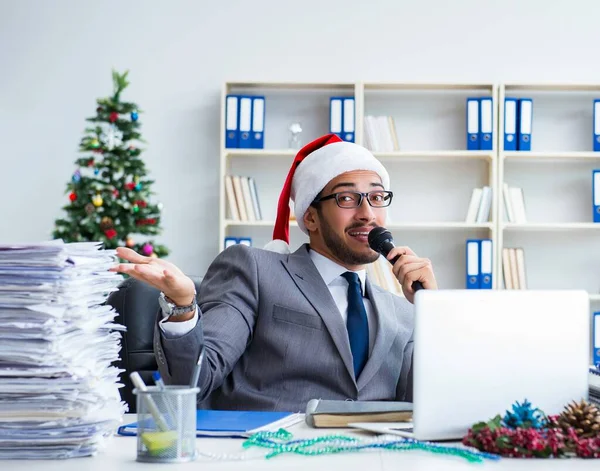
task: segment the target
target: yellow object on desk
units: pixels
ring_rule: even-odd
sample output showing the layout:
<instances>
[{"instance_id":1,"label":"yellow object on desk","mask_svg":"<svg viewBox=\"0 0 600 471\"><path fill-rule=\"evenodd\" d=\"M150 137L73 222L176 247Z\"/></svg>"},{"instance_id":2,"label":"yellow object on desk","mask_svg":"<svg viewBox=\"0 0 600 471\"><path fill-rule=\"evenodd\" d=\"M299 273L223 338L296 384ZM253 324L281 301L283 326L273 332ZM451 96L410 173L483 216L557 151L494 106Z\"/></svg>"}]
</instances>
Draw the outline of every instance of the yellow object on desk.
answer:
<instances>
[{"instance_id":1,"label":"yellow object on desk","mask_svg":"<svg viewBox=\"0 0 600 471\"><path fill-rule=\"evenodd\" d=\"M177 431L157 431L155 432L145 432L141 434L141 438L144 445L147 449L150 455L155 456L160 456L166 454L176 446L177 438Z\"/></svg>"}]
</instances>

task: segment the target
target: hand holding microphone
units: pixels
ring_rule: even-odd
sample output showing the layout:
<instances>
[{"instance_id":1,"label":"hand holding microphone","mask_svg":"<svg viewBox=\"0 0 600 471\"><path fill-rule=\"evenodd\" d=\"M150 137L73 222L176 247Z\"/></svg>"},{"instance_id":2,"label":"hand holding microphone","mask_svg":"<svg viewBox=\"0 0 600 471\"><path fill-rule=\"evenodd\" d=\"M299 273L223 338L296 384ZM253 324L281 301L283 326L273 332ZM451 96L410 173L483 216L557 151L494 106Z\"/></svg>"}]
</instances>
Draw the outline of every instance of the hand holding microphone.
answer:
<instances>
[{"instance_id":1,"label":"hand holding microphone","mask_svg":"<svg viewBox=\"0 0 600 471\"><path fill-rule=\"evenodd\" d=\"M376 227L370 231L368 238L369 245L371 249L385 256L393 266L392 271L402 286L404 294L409 301L413 304L415 292L422 288L431 289L436 289L437 285L429 259L417 257L415 253L407 247L396 247L391 234L385 227Z\"/></svg>"}]
</instances>

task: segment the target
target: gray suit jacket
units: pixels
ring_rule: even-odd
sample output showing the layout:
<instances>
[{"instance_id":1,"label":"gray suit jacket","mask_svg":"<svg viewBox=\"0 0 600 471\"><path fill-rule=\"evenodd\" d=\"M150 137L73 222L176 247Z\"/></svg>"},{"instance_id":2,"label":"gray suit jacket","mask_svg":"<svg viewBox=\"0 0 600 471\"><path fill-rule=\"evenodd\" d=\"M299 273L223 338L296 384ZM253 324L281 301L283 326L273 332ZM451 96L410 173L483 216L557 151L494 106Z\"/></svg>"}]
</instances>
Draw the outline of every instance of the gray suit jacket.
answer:
<instances>
[{"instance_id":1,"label":"gray suit jacket","mask_svg":"<svg viewBox=\"0 0 600 471\"><path fill-rule=\"evenodd\" d=\"M155 326L154 347L160 372L167 384L188 384L202 343L206 351L199 382L201 407L217 409L304 411L309 399L396 400L412 401L412 363L414 315L411 303L366 281L366 294L373 305L377 321L377 332L371 355L357 381L354 377L352 359L346 327L331 294L309 256L307 244L293 253L284 255L243 245L233 245L219 254L204 277L198 295L200 318L196 328L181 337L169 339Z\"/></svg>"}]
</instances>

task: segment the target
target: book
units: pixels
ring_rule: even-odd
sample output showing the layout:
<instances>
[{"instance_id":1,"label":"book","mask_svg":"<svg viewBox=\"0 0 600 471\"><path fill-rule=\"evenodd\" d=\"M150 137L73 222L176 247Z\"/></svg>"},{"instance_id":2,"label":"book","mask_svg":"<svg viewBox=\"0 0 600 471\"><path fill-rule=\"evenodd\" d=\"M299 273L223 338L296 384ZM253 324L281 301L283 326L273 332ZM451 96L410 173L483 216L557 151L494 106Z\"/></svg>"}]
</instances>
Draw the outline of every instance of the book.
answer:
<instances>
[{"instance_id":1,"label":"book","mask_svg":"<svg viewBox=\"0 0 600 471\"><path fill-rule=\"evenodd\" d=\"M267 430L273 431L293 425L302 421L302 414L287 412L280 412L213 410L197 410L196 437L222 437L245 438L259 431ZM125 436L136 436L137 422L118 427L117 434Z\"/></svg>"},{"instance_id":2,"label":"book","mask_svg":"<svg viewBox=\"0 0 600 471\"><path fill-rule=\"evenodd\" d=\"M388 401L360 401L326 400L314 399L308 402L306 409L305 420L308 425L315 428L325 427L330 428L348 427L348 424L356 422L408 422L412 420L413 404L408 402Z\"/></svg>"}]
</instances>

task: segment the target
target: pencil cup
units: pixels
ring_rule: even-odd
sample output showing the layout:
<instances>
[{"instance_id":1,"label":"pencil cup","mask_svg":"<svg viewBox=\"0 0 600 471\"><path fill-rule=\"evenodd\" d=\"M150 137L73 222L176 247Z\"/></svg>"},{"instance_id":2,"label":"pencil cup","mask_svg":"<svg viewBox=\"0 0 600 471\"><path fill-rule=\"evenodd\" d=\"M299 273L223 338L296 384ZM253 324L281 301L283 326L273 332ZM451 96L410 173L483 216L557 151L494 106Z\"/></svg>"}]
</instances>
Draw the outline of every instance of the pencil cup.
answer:
<instances>
[{"instance_id":1,"label":"pencil cup","mask_svg":"<svg viewBox=\"0 0 600 471\"><path fill-rule=\"evenodd\" d=\"M137 415L137 461L148 462L185 462L194 460L196 456L196 400L199 389L185 386L168 386L161 388L154 386L148 386L144 392L137 388L132 391L136 395Z\"/></svg>"}]
</instances>

